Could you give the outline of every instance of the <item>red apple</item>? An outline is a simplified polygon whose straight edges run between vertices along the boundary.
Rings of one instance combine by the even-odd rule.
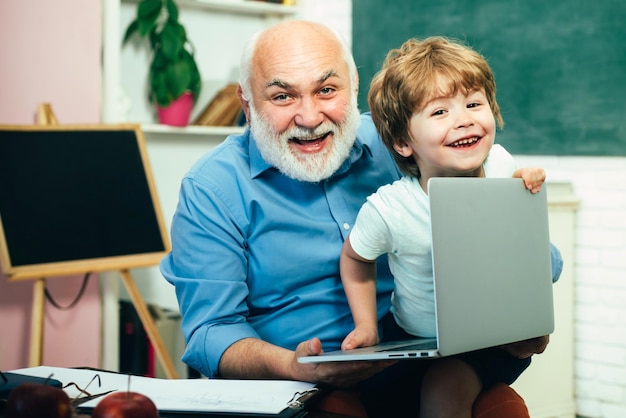
[[[70,418],[72,413],[69,396],[62,389],[48,385],[39,383],[26,382],[19,385],[8,395],[5,411],[6,418]]]
[[[92,418],[158,418],[158,412],[156,407],[152,400],[146,396],[136,392],[124,391],[122,392],[115,392],[108,395],[99,402],[94,409],[91,415]]]

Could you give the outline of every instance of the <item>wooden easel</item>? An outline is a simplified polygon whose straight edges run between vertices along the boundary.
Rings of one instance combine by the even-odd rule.
[[[150,313],[129,270],[125,269],[120,271],[122,279],[149,339],[153,346],[158,359],[162,365],[167,377],[171,379],[178,378],[178,374]],[[46,278],[42,277],[35,280],[33,290],[33,299],[31,325],[31,339],[29,355],[29,366],[33,367],[41,365],[43,361],[43,346]],[[43,103],[38,106],[37,113],[37,125],[59,125],[49,103]]]

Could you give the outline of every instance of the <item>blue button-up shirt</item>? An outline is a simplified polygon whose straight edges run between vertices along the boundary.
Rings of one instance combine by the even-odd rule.
[[[161,263],[161,272],[175,287],[183,319],[182,328],[188,344],[182,360],[208,377],[216,376],[221,355],[234,342],[247,337],[258,338],[292,350],[301,342],[314,337],[321,338],[325,350],[337,349],[354,326],[339,275],[339,258],[343,242],[349,233],[361,205],[379,186],[393,182],[401,176],[393,159],[378,137],[370,117],[366,114],[362,118],[356,142],[348,158],[333,177],[318,183],[305,183],[288,178],[264,161],[248,129],[243,135],[230,136],[219,146],[196,163],[182,181],[179,203],[172,224],[172,251]],[[378,277],[378,309],[380,318],[389,310],[393,282],[386,263],[380,261]]]

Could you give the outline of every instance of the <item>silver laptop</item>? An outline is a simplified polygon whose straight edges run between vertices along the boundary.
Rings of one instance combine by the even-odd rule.
[[[428,358],[447,356],[550,334],[554,331],[554,319],[546,186],[536,195],[525,189],[521,179],[495,178],[431,178],[428,185],[430,202],[432,232],[436,322],[437,338],[418,338],[350,350],[328,352],[318,356],[299,357],[300,363],[315,363],[333,361],[373,360]]]

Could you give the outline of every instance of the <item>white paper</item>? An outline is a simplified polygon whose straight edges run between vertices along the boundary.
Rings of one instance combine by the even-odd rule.
[[[33,368],[21,369],[12,372],[35,376],[46,377],[51,375],[65,385],[72,382],[83,388],[91,381],[96,374],[100,377],[101,386],[95,380],[86,390],[92,394],[102,393],[111,390],[128,390],[144,394],[154,402],[158,410],[164,412],[217,412],[278,414],[290,405],[291,401],[298,398],[302,394],[314,389],[315,385],[311,383],[281,380],[242,380],[220,379],[159,379],[131,376],[129,389],[127,375],[83,369],[75,369],[41,366]],[[81,395],[75,387],[71,386],[65,389],[71,399]],[[94,408],[102,397],[80,404],[84,408]]]

